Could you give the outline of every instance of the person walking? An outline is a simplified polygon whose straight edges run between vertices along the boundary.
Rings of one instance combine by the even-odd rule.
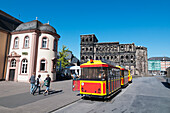
[[[37,79],[36,82],[35,87],[32,94],[34,95],[38,87],[39,90],[38,92],[40,95],[41,89],[41,81],[42,83],[41,79],[41,75],[39,74]]]
[[[46,89],[44,93],[42,94],[46,95],[46,92],[49,96],[49,91],[51,79],[49,76],[49,74],[47,74],[47,76],[45,80],[44,79],[44,84],[46,87]]]
[[[30,94],[34,93],[33,92],[34,87],[35,89],[35,71],[31,76],[29,80],[31,86],[30,87]]]

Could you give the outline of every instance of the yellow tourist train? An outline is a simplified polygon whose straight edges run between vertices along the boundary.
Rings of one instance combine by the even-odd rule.
[[[121,91],[121,86],[124,86],[128,84],[128,71],[124,68],[119,67],[117,66],[113,63],[109,61],[93,60],[91,58],[91,60],[84,64],[80,65],[81,71],[81,77],[77,80],[73,80],[73,91],[79,91],[81,95],[93,97],[100,97],[104,98],[116,93],[120,91]]]

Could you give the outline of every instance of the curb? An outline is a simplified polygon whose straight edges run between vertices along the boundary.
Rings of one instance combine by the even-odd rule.
[[[60,107],[56,109],[50,111],[47,113],[52,113],[60,109],[72,104],[80,100],[82,100],[80,99],[82,98],[78,99],[74,101]]]

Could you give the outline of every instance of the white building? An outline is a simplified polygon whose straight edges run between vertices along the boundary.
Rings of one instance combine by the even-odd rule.
[[[56,80],[56,69],[57,53],[58,41],[60,37],[54,28],[48,24],[42,24],[39,20],[35,20],[30,22],[20,24],[12,33],[11,42],[8,58],[7,74],[6,79],[7,80],[26,82],[28,82],[30,77],[34,71],[36,73],[36,77],[40,74],[43,81],[48,73],[53,81]]]

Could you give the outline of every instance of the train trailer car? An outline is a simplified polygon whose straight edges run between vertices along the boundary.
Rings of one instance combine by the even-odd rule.
[[[128,86],[128,70],[120,66],[115,66],[118,67],[120,69],[121,81],[121,87],[124,88],[127,86]]]
[[[72,91],[80,91],[80,79],[73,79],[72,86]]]
[[[132,75],[130,74],[130,70],[128,70],[128,82],[131,83],[132,83]]]
[[[80,94],[83,95],[93,97],[100,97],[104,98],[121,90],[121,82],[120,69],[114,65],[106,62],[102,62],[101,60],[91,60],[86,63],[85,63],[80,66],[81,70],[80,87]]]

